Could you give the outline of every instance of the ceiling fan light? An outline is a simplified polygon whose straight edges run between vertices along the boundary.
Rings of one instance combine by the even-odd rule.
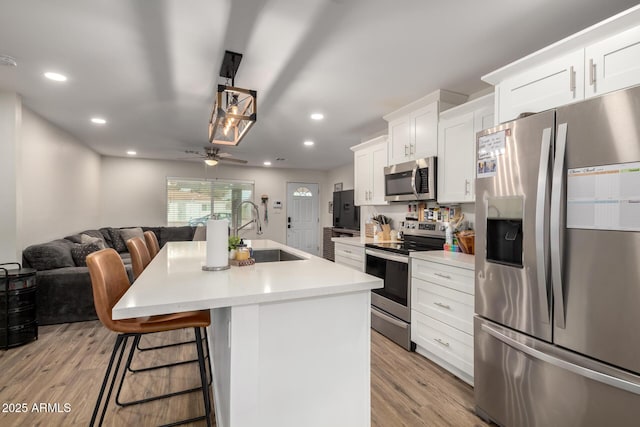
[[[218,160],[212,159],[205,159],[205,161],[206,165],[210,166],[214,166],[218,164]]]

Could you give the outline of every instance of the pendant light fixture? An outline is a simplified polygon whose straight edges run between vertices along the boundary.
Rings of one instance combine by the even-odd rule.
[[[235,87],[235,77],[242,58],[242,54],[226,51],[220,71],[220,76],[227,80],[227,84],[217,86],[216,96],[209,124],[209,140],[212,144],[236,146],[240,142],[257,119],[256,112],[256,91]]]

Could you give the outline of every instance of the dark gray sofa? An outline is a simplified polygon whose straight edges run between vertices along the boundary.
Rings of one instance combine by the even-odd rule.
[[[90,230],[46,243],[29,246],[23,252],[23,267],[36,268],[37,292],[37,316],[39,325],[46,325],[98,319],[93,302],[93,295],[88,268],[83,264],[84,258],[79,253],[82,246],[86,247],[87,243],[82,241],[84,235],[101,241],[96,243],[116,249],[119,253],[127,270],[130,281],[133,281],[130,256],[120,233],[120,228],[105,227],[98,230]],[[154,231],[161,248],[168,241],[188,241],[193,239],[195,227],[187,226],[183,227],[138,227],[145,231]]]

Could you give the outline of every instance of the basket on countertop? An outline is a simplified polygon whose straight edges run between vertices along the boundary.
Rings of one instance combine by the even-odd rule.
[[[256,263],[255,259],[251,258],[247,258],[249,259],[239,260],[233,259],[229,260],[229,264],[233,266],[240,266],[238,267],[244,266],[248,266],[253,265]]]
[[[460,247],[463,253],[470,254],[474,254],[475,238],[475,232],[472,230],[467,230],[456,233],[457,240]]]

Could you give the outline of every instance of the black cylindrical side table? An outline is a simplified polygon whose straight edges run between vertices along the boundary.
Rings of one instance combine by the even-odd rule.
[[[36,269],[23,268],[19,263],[5,263],[0,265],[0,348],[6,349],[25,344],[38,338],[38,332],[36,314]]]

